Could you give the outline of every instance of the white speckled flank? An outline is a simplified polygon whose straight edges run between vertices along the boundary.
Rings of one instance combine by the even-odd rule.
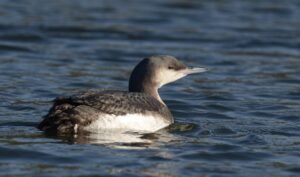
[[[101,115],[97,120],[93,122],[89,125],[83,128],[83,129],[91,132],[95,132],[103,130],[117,130],[127,132],[125,131],[146,132],[154,132],[163,128],[171,124],[173,122],[168,122],[162,118],[158,117],[155,117],[151,115],[135,114],[129,114],[121,116],[118,116],[110,114],[105,114],[107,115]]]

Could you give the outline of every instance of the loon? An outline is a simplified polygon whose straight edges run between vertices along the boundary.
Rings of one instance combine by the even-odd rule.
[[[205,72],[207,68],[190,68],[185,65],[172,56],[166,55],[156,55],[144,59],[136,65],[131,74],[129,81],[129,87],[128,91],[94,90],[90,90],[67,97],[57,97],[54,101],[53,105],[38,127],[41,131],[49,131],[57,133],[76,133],[81,130],[92,132],[99,132],[105,130],[118,130],[140,132],[154,132],[168,126],[174,122],[173,116],[167,106],[159,96],[158,89],[164,85],[179,79],[189,74]]]

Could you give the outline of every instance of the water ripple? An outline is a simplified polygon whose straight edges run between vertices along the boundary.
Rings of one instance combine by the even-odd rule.
[[[299,11],[300,5],[297,0],[275,1],[186,1],[156,0],[148,1],[132,0],[124,1],[114,0],[105,2],[96,0],[85,1],[75,0],[54,0],[50,1],[30,0],[15,1],[4,0],[0,2],[0,169],[0,176],[89,176],[258,176],[297,176],[299,172],[300,129],[299,125],[300,105],[299,51],[300,41]],[[133,67],[140,59],[153,54],[173,54],[191,66],[203,66],[209,68],[209,72],[188,77],[160,89],[161,96],[171,110],[176,121],[174,125],[153,134],[85,134],[78,136],[58,136],[45,134],[36,129],[36,125],[47,112],[56,96],[69,95],[79,90],[101,88],[126,90],[130,73]]]

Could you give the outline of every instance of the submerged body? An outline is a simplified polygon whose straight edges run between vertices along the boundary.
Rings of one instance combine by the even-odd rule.
[[[172,82],[189,74],[207,71],[205,68],[188,68],[174,57],[170,56],[160,55],[143,59],[134,69],[129,80],[129,91],[88,91],[69,97],[59,97],[55,99],[54,104],[38,127],[40,129],[46,131],[50,131],[58,133],[76,133],[82,130],[93,132],[97,132],[105,130],[113,130],[145,132],[154,132],[167,126],[174,122],[172,115],[168,108],[158,94],[158,89],[165,84]]]
[[[53,106],[45,117],[45,119],[39,124],[39,129],[57,132],[76,132],[80,130],[85,130],[93,132],[100,130],[108,130],[113,129],[129,131],[138,131],[153,132],[165,127],[174,122],[173,118],[167,106],[163,104],[153,97],[144,93],[119,91],[94,91],[90,90],[70,97],[60,97],[56,99]]]

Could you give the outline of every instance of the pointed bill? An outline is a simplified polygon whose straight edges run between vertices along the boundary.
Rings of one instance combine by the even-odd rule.
[[[208,69],[207,68],[203,68],[197,67],[199,68],[188,68],[183,71],[185,75],[186,73],[186,75],[200,73],[208,71]]]

